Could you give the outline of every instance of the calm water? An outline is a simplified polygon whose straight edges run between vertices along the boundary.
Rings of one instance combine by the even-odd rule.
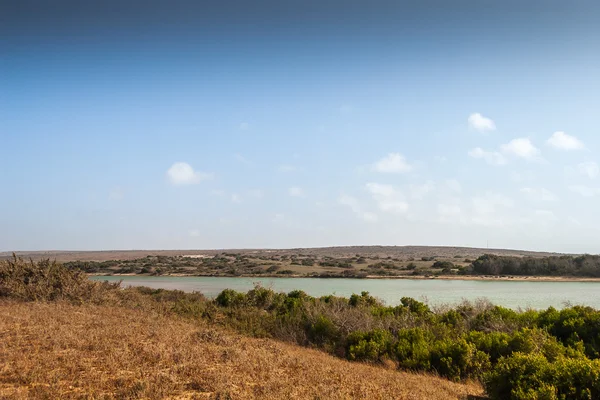
[[[567,303],[588,305],[600,309],[600,282],[547,282],[442,280],[367,279],[269,278],[182,277],[112,276],[93,276],[93,280],[123,281],[123,286],[145,286],[153,288],[177,289],[189,292],[198,291],[212,298],[225,288],[248,292],[257,283],[277,291],[288,292],[298,288],[313,296],[319,296],[331,294],[347,297],[354,293],[366,291],[383,300],[389,305],[396,305],[405,296],[427,301],[430,305],[443,304],[456,304],[464,299],[471,300],[488,298],[492,303],[512,308],[546,308],[550,306],[561,308]]]

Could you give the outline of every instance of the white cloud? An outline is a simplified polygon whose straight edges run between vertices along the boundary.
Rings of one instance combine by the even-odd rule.
[[[600,195],[600,188],[590,187],[582,185],[574,185],[569,187],[569,190],[579,194],[584,197],[593,197],[599,195]]]
[[[367,222],[375,222],[378,220],[378,216],[374,213],[370,212],[363,212],[357,199],[351,196],[346,195],[342,195],[338,200],[339,204],[349,207],[357,216]]]
[[[511,199],[501,194],[487,192],[485,195],[473,197],[472,201],[473,209],[476,214],[495,214],[499,209],[506,208],[513,208],[514,203]]]
[[[176,162],[167,170],[167,174],[168,178],[173,185],[182,185],[195,184],[199,183],[204,180],[212,179],[214,174],[196,171],[187,163],[183,162]]]
[[[451,191],[456,193],[460,193],[462,191],[462,187],[460,183],[456,180],[454,179],[450,179],[445,182],[447,188]]]
[[[569,135],[561,131],[557,131],[547,140],[547,144],[557,149],[566,150],[580,150],[585,148],[584,144],[580,140],[573,136]]]
[[[241,130],[245,130],[249,129],[250,126],[248,122],[242,122],[241,124],[240,122],[239,129]]]
[[[590,178],[591,179],[595,179],[600,173],[600,169],[599,165],[595,162],[584,162],[577,165],[577,169],[581,174],[586,176]]]
[[[231,202],[234,203],[238,204],[242,203],[242,198],[239,194],[235,193],[231,195]]]
[[[477,131],[482,132],[494,131],[496,129],[496,125],[492,119],[486,117],[479,113],[472,113],[468,118],[468,123],[471,128]]]
[[[434,191],[435,189],[435,184],[431,181],[429,181],[421,185],[415,185],[411,184],[409,187],[410,197],[414,199],[422,199],[428,194]]]
[[[502,154],[498,152],[486,151],[479,147],[478,147],[469,151],[468,155],[473,158],[482,159],[489,164],[497,166],[504,165],[508,162]]]
[[[514,171],[512,172],[511,173],[511,180],[518,183],[522,182],[531,181],[535,179],[535,174],[531,171]]]
[[[538,219],[542,220],[545,222],[553,222],[557,220],[558,220],[558,218],[553,211],[549,210],[543,210],[539,209],[541,210],[535,210],[534,212],[534,216]]]
[[[288,190],[288,194],[293,197],[302,197],[304,196],[304,192],[302,188],[298,187],[290,187]]]
[[[530,200],[537,201],[553,202],[558,200],[557,196],[553,193],[547,189],[543,188],[535,188],[525,187],[520,190],[523,194],[527,196]]]
[[[252,165],[253,163],[241,154],[234,154],[234,158],[239,162],[246,165]]]
[[[375,183],[368,183],[366,186],[367,190],[372,196],[377,203],[380,210],[387,212],[398,214],[403,214],[407,212],[409,208],[409,204],[404,199],[404,197],[401,192],[396,189],[391,185]]]
[[[512,140],[508,143],[501,146],[501,150],[505,153],[515,156],[531,160],[539,157],[541,153],[539,149],[535,147],[529,138],[518,138]]]
[[[385,157],[378,161],[373,165],[373,170],[378,172],[385,173],[404,173],[408,172],[412,170],[412,166],[408,164],[404,157],[398,153],[390,153]]]

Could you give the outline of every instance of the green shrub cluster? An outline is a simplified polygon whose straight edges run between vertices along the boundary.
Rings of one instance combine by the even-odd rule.
[[[400,369],[435,373],[453,380],[477,379],[483,382],[492,399],[600,399],[599,388],[600,361],[598,355],[598,345],[600,338],[600,312],[588,307],[570,307],[559,311],[555,309],[516,311],[499,306],[465,303],[452,309],[433,311],[427,305],[412,298],[402,298],[399,306],[385,306],[367,292],[352,295],[349,299],[332,296],[315,298],[299,291],[287,294],[275,293],[265,288],[257,288],[246,294],[226,290],[214,300],[229,317],[228,324],[251,334],[260,334],[309,346],[318,347],[351,360],[376,363],[393,361]],[[248,322],[252,320],[255,325],[249,329]]]

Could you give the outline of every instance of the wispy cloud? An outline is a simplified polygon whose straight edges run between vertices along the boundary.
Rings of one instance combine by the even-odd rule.
[[[531,171],[512,171],[510,177],[512,181],[520,183],[521,182],[531,181],[535,179],[535,174]]]
[[[445,186],[451,191],[456,193],[460,193],[462,190],[462,185],[457,180],[453,179],[449,179],[445,181]]]
[[[409,188],[410,197],[414,199],[420,200],[422,199],[435,190],[435,185],[431,180],[419,185],[411,184]]]
[[[345,195],[339,196],[338,203],[348,207],[361,219],[367,222],[374,222],[378,221],[378,217],[376,213],[368,212],[363,211],[357,199],[351,196]]]
[[[400,153],[389,153],[387,156],[381,159],[374,164],[372,168],[374,171],[384,173],[405,173],[411,171],[412,167]]]
[[[584,143],[574,136],[569,135],[561,131],[556,132],[547,140],[547,144],[557,149],[569,151],[574,150],[581,150],[585,148]]]
[[[496,130],[496,126],[494,121],[490,118],[486,117],[479,113],[474,113],[469,116],[467,120],[470,128],[471,128],[479,132],[487,132]]]
[[[253,162],[248,159],[242,155],[238,153],[237,153],[233,155],[234,159],[240,163],[248,166],[253,165]]]
[[[212,173],[208,173],[194,170],[191,165],[185,162],[175,162],[167,171],[167,176],[170,182],[174,185],[184,185],[197,184],[205,180],[212,179],[214,175]]]
[[[525,187],[521,189],[520,188],[520,192],[524,194],[528,199],[535,201],[553,202],[558,200],[558,197],[554,193],[549,190],[545,188],[537,188]]]
[[[482,195],[471,198],[472,214],[470,218],[470,223],[477,225],[488,226],[502,226],[507,224],[508,222],[504,215],[506,210],[513,208],[514,204],[513,200],[501,194],[497,193],[488,192]]]
[[[595,187],[591,187],[583,185],[573,185],[568,188],[573,192],[576,193],[584,197],[592,197],[600,195],[600,188]]]
[[[304,191],[302,188],[298,187],[290,187],[288,190],[288,194],[293,197],[304,197],[305,195]]]
[[[391,185],[375,183],[367,183],[366,188],[376,202],[380,210],[386,212],[397,214],[404,214],[409,210],[409,206],[401,192]]]
[[[505,165],[507,162],[506,157],[502,154],[498,152],[492,151],[487,151],[479,147],[469,150],[468,154],[471,158],[482,159],[487,163],[491,165],[498,166]]]
[[[591,179],[595,179],[600,173],[600,169],[599,165],[595,162],[583,162],[577,165],[577,169],[579,173],[588,177]]]

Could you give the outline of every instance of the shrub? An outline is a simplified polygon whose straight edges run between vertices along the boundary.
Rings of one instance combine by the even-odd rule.
[[[102,302],[108,293],[120,288],[120,282],[112,283],[91,281],[83,272],[76,270],[70,270],[61,264],[47,259],[36,262],[32,261],[27,262],[13,255],[13,258],[0,262],[0,297],[9,297],[24,301],[46,301],[65,300],[73,302],[83,302],[87,301]]]
[[[532,354],[516,353],[510,357],[502,358],[492,372],[486,375],[484,382],[486,390],[492,399],[496,400],[512,399],[516,400],[525,399],[590,400],[600,398],[600,361],[583,358],[560,358],[555,362],[551,362],[541,354]]]
[[[269,267],[268,267],[266,271],[266,272],[271,273],[278,271],[281,267],[277,265],[273,265]]]
[[[293,275],[294,273],[294,271],[290,270],[281,270],[277,272],[277,274],[282,275]]]
[[[430,359],[431,347],[431,343],[434,339],[432,333],[422,328],[413,328],[411,329],[405,329],[398,332],[398,339],[394,349],[394,354],[401,368],[412,370],[430,371],[431,367]]]
[[[406,307],[413,313],[420,315],[423,315],[428,313],[431,311],[429,307],[424,303],[418,301],[414,299],[407,297],[403,297],[401,300],[401,304]]]
[[[310,324],[308,331],[308,336],[311,341],[316,344],[322,346],[333,345],[339,340],[340,336],[339,329],[330,318],[322,315],[319,315],[314,323]]]
[[[347,354],[349,359],[354,360],[359,360],[380,361],[385,357],[389,356],[392,344],[393,338],[389,331],[380,329],[375,329],[375,330],[364,332],[357,331],[350,334],[347,340]]]
[[[454,340],[450,339],[447,339],[437,342],[431,351],[430,358],[431,367],[441,375],[456,381],[467,378],[478,378],[491,367],[490,358],[486,353],[479,351],[475,345],[463,339]]]
[[[238,307],[244,304],[246,297],[246,295],[231,289],[225,289],[216,297],[215,301],[219,306],[224,307]]]

